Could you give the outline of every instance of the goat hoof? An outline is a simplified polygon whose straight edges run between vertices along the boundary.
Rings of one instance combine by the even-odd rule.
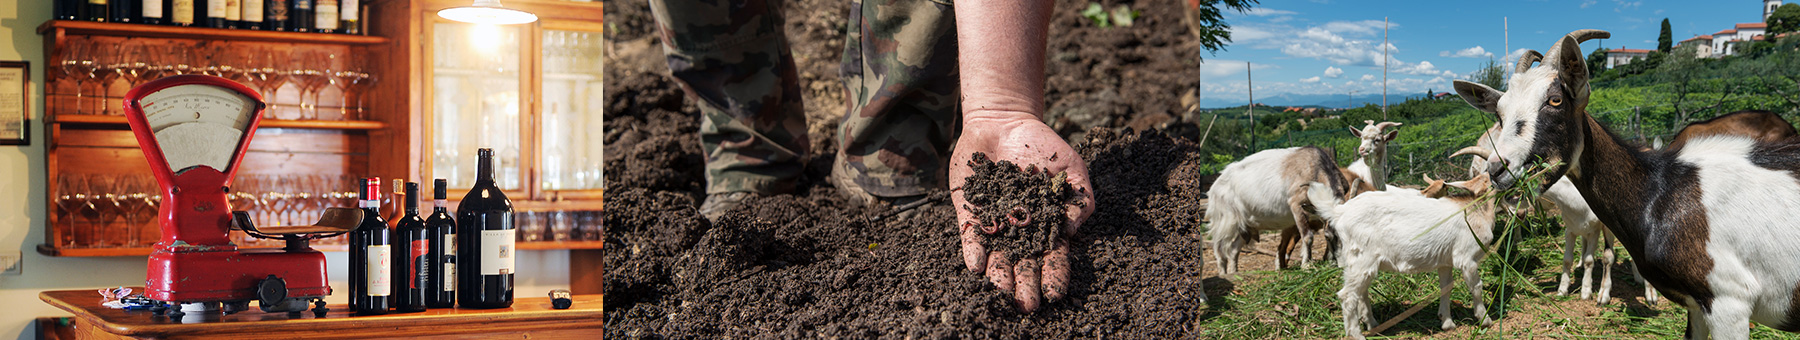
[[[1448,330],[1452,329],[1456,327],[1456,324],[1451,320],[1447,319],[1442,322],[1441,326],[1443,330]]]

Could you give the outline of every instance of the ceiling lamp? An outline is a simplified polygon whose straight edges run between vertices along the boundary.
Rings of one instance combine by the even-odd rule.
[[[441,18],[467,23],[505,25],[530,23],[538,20],[537,16],[528,12],[510,9],[503,7],[498,0],[474,0],[473,4],[469,6],[448,8],[441,10],[437,13]]]

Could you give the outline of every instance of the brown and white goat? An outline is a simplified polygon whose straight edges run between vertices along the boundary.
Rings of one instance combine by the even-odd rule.
[[[1307,209],[1309,182],[1327,183],[1342,198],[1348,187],[1329,150],[1313,146],[1261,150],[1225,167],[1209,190],[1206,213],[1215,257],[1224,276],[1237,273],[1237,256],[1242,245],[1256,242],[1262,232],[1295,229],[1303,239],[1308,239],[1325,224]],[[1285,246],[1277,246],[1278,268],[1286,268],[1288,261]],[[1301,249],[1302,264],[1310,264],[1313,252],[1309,246]]]
[[[1585,38],[1610,36],[1602,30],[1579,30],[1564,37],[1549,50],[1543,65],[1515,75],[1511,92],[1501,92],[1477,83],[1456,80],[1455,88],[1470,105],[1497,116],[1498,133],[1493,136],[1494,149],[1486,173],[1494,178],[1495,189],[1504,190],[1523,180],[1541,180],[1525,174],[1542,163],[1548,165],[1545,185],[1567,176],[1603,222],[1638,261],[1639,271],[1666,296],[1688,308],[1688,338],[1705,339],[1715,332],[1723,339],[1747,339],[1750,321],[1791,332],[1800,331],[1800,248],[1792,243],[1800,238],[1800,225],[1793,222],[1792,215],[1800,211],[1800,143],[1768,143],[1739,135],[1712,135],[1688,139],[1680,150],[1640,151],[1617,138],[1585,111],[1589,97],[1588,70],[1578,43]]]
[[[1730,113],[1704,121],[1691,124],[1680,130],[1665,150],[1674,151],[1682,148],[1692,139],[1708,136],[1725,135],[1733,135],[1750,137],[1762,143],[1791,143],[1790,139],[1800,136],[1789,122],[1772,112],[1757,110],[1748,110]]]

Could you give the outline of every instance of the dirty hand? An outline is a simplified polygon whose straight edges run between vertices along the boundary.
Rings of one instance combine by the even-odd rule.
[[[1031,114],[1020,112],[973,111],[965,114],[963,131],[956,144],[949,169],[952,202],[956,209],[964,262],[972,273],[984,271],[991,282],[1003,290],[1012,292],[1018,309],[1028,312],[1034,311],[1045,301],[1059,301],[1066,292],[1069,280],[1068,242],[1076,233],[1078,228],[1094,210],[1094,198],[1085,161],[1061,137]],[[1067,179],[1079,195],[1080,205],[1066,205],[1070,223],[1062,230],[1063,236],[1040,258],[1026,258],[1011,264],[1002,251],[989,252],[982,243],[983,236],[974,212],[967,210],[968,203],[961,188],[973,173],[970,163],[975,152],[985,153],[993,161],[1008,160],[1022,167],[1034,165],[1051,173],[1067,171]]]

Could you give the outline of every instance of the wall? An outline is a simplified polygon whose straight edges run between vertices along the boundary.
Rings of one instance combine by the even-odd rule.
[[[46,130],[42,122],[45,69],[42,37],[36,33],[35,28],[52,17],[51,0],[21,0],[17,1],[0,1],[0,60],[25,60],[31,63],[32,122],[30,146],[0,146],[0,252],[23,252],[23,276],[0,276],[0,305],[5,306],[5,312],[0,314],[0,338],[36,339],[34,319],[46,316],[65,316],[69,314],[40,301],[37,296],[40,291],[143,285],[145,269],[143,257],[72,258],[42,256],[34,250],[44,237],[46,181],[44,160]],[[519,253],[516,297],[543,297],[549,290],[569,287],[568,251],[525,251]],[[343,304],[347,290],[345,252],[327,253],[329,274],[338,293],[327,300],[334,304]]]

